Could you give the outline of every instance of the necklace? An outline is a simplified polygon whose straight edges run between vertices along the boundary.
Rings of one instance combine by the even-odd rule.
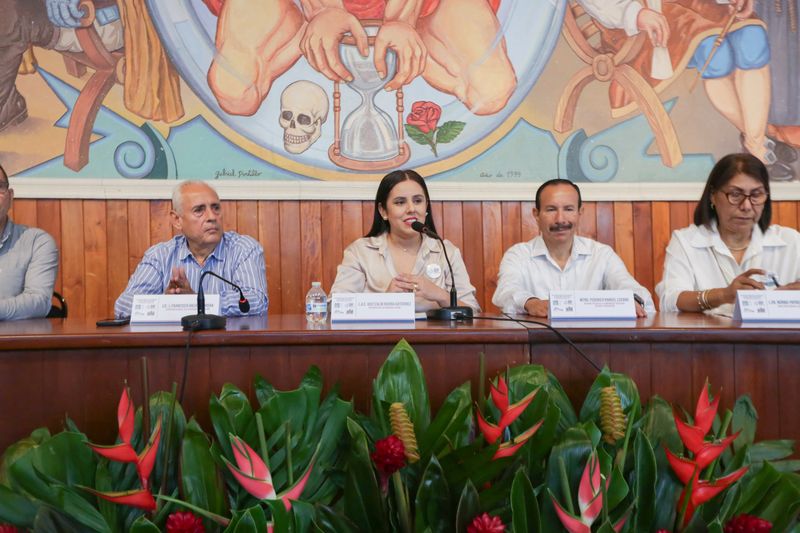
[[[734,252],[735,251],[742,251],[748,248],[749,244],[749,243],[741,247],[731,247],[731,246],[726,244],[726,245],[730,251]]]

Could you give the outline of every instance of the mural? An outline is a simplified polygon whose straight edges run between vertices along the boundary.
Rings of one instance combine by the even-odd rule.
[[[73,178],[289,180],[375,180],[394,167],[414,167],[433,180],[472,182],[537,182],[556,177],[595,182],[702,182],[716,157],[731,151],[748,151],[766,162],[773,181],[800,180],[800,35],[797,27],[799,0],[646,0],[449,0],[1,0],[5,17],[0,22],[0,160],[15,176]]]

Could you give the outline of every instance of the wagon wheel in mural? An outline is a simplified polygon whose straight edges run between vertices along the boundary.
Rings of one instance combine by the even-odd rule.
[[[616,54],[606,53],[597,42],[600,30],[594,21],[581,6],[571,1],[564,15],[563,36],[576,55],[587,65],[576,72],[567,83],[557,106],[554,129],[562,133],[572,129],[577,102],[583,89],[593,80],[604,81],[615,81],[624,87],[627,92],[631,94],[647,120],[653,132],[663,163],[670,168],[681,163],[683,159],[675,129],[664,107],[653,89],[640,74],[628,64],[640,50],[647,36],[643,32],[628,38],[620,50]]]
[[[75,30],[83,52],[62,52],[67,70],[70,74],[79,77],[84,76],[87,66],[95,71],[81,91],[70,116],[65,145],[64,160],[65,166],[77,172],[89,162],[89,143],[94,122],[105,97],[114,84],[122,79],[122,62],[123,54],[121,50],[109,52],[104,45],[94,26],[94,4],[88,0],[82,0],[80,5],[86,15],[82,20],[83,26]]]

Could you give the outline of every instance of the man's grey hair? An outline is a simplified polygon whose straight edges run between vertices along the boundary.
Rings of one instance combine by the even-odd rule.
[[[205,181],[197,180],[188,180],[180,182],[173,190],[172,199],[172,210],[181,215],[183,209],[182,200],[183,200],[182,196],[184,189],[190,186],[194,186],[199,185],[207,187],[216,193],[215,189],[210,184]]]

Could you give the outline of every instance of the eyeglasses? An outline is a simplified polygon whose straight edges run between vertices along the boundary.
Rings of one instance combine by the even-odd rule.
[[[8,191],[10,187],[9,183],[5,182],[0,182],[0,193],[4,193]]]
[[[746,199],[750,200],[751,205],[755,206],[759,206],[764,204],[769,196],[767,192],[762,189],[753,190],[749,195],[740,190],[736,189],[731,191],[721,191],[726,197],[731,205],[740,206]]]

